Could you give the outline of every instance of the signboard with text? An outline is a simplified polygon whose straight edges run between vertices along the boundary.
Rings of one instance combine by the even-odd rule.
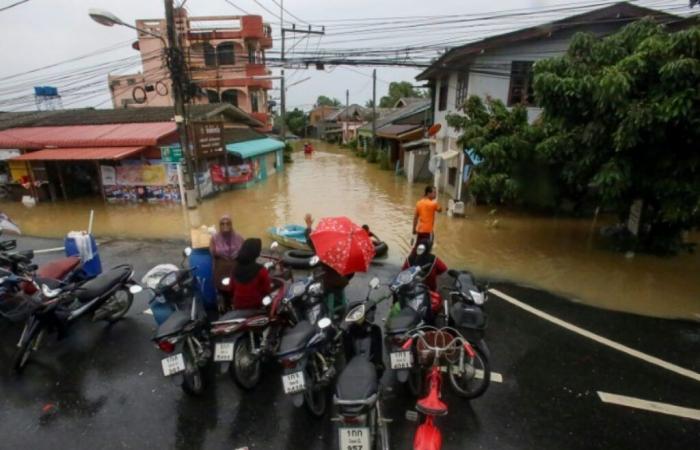
[[[183,158],[182,146],[178,143],[165,146],[161,146],[161,158],[164,163],[180,163]]]
[[[199,157],[208,157],[221,155],[224,151],[222,132],[223,127],[221,123],[192,123],[195,150]]]

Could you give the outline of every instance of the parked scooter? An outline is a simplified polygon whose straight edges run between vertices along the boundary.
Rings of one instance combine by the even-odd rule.
[[[166,377],[173,377],[187,394],[200,395],[205,390],[205,380],[202,369],[208,365],[212,358],[211,338],[209,331],[209,322],[196,286],[195,268],[178,267],[171,264],[164,264],[152,268],[142,279],[142,285],[153,293],[153,297],[149,302],[154,313],[160,315],[166,312],[152,339],[160,350],[169,355],[161,361],[163,373]],[[186,248],[184,252],[185,258],[191,254],[191,248]]]
[[[32,351],[37,351],[46,333],[56,331],[60,340],[71,325],[80,318],[91,315],[93,321],[104,320],[112,324],[124,317],[133,302],[133,294],[141,289],[132,281],[133,267],[124,263],[84,283],[52,288],[45,284],[41,284],[41,296],[27,296],[17,307],[26,311],[28,316],[18,344],[18,348],[13,363],[14,370],[19,373],[24,369]],[[26,277],[25,281],[34,281]]]
[[[337,372],[335,365],[342,346],[342,335],[332,324],[327,306],[324,301],[325,295],[320,282],[312,277],[304,286],[295,283],[291,289],[303,289],[303,292],[297,292],[299,298],[297,307],[302,311],[300,315],[301,320],[293,327],[285,331],[278,351],[277,357],[284,369],[282,378],[284,393],[291,396],[296,407],[305,404],[308,410],[316,417],[323,416],[327,408],[328,388],[334,379]]]
[[[333,401],[337,409],[337,416],[333,419],[338,425],[339,448],[343,450],[348,449],[374,449],[389,450],[388,419],[384,418],[379,382],[383,371],[383,355],[381,329],[373,323],[377,305],[390,296],[374,301],[369,300],[371,292],[379,287],[379,279],[375,277],[370,282],[370,287],[365,301],[350,303],[348,312],[340,326],[344,333],[347,364],[339,376],[336,385]]]

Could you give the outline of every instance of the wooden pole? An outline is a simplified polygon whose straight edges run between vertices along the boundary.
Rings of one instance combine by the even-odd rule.
[[[61,168],[61,164],[57,161],[56,166],[61,190],[64,201],[68,200],[67,193],[64,180],[63,175]]]

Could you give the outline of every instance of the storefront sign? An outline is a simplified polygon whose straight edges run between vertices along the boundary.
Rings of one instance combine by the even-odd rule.
[[[199,157],[204,157],[215,156],[224,153],[224,148],[222,138],[222,123],[196,123],[192,125],[194,133],[195,148]]]
[[[210,169],[212,181],[216,184],[240,184],[248,182],[254,179],[257,174],[259,165],[255,162],[246,164],[236,165],[225,167],[217,164],[213,164]],[[224,171],[225,169],[228,176],[228,178]]]
[[[178,143],[167,146],[161,146],[161,158],[163,163],[180,163],[183,158],[182,146]]]
[[[126,166],[120,166],[116,167],[116,184],[122,186],[160,186],[169,185],[166,168],[164,165],[128,165]]]
[[[115,167],[109,166],[100,166],[102,182],[103,186],[112,186],[117,184],[117,177]]]

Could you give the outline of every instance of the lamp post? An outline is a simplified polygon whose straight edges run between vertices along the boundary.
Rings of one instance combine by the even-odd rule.
[[[280,80],[281,82],[280,92],[281,102],[281,109],[280,113],[281,123],[280,125],[281,129],[281,136],[282,140],[286,142],[286,136],[285,107],[286,91],[291,87],[297,85],[306,81],[312,77],[307,77],[297,81],[289,85],[285,85],[284,69],[281,74],[280,76],[268,75],[253,76],[252,79],[263,80]]]
[[[167,61],[168,69],[171,78],[175,113],[175,120],[184,158],[186,198],[182,201],[190,208],[196,208],[199,196],[195,187],[194,176],[194,160],[189,147],[185,103],[184,99],[183,74],[182,60],[175,33],[172,0],[165,0],[167,31],[167,40],[160,34],[125,23],[111,12],[99,9],[89,9],[89,16],[96,22],[105,26],[119,25],[133,29],[139,32],[159,39],[168,55]]]

